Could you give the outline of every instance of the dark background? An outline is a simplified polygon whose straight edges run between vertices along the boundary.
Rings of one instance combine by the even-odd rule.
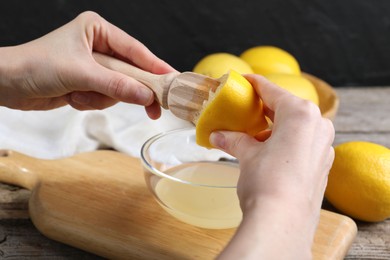
[[[215,52],[228,52],[238,55],[247,48],[259,45],[275,45],[287,50],[297,58],[303,70],[322,78],[334,86],[390,85],[390,0],[230,0],[129,0],[125,1],[115,0],[74,1],[58,0],[0,0],[0,46],[14,45],[28,41],[45,34],[71,20],[81,12],[87,10],[96,11],[105,18],[141,41],[155,53],[179,70],[191,70],[198,60],[207,54]]]

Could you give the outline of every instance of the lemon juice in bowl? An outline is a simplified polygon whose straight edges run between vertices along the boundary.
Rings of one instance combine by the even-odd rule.
[[[238,167],[228,163],[209,163],[196,163],[183,165],[169,169],[166,173],[171,175],[188,183],[183,183],[166,179],[161,179],[157,182],[155,190],[157,197],[165,210],[177,218],[187,223],[201,227],[208,228],[228,228],[235,227],[240,223],[242,216],[235,188],[234,187],[238,181],[239,171]],[[196,183],[207,183],[207,186],[201,185],[196,185]],[[221,187],[221,180],[222,182],[225,187]],[[211,186],[214,184],[218,186]]]
[[[235,159],[221,151],[214,149],[208,149],[198,146],[195,142],[195,129],[191,128],[169,132],[155,137],[146,142],[142,150],[141,155],[145,171],[145,179],[148,187],[161,207],[180,221],[199,227],[213,229],[221,229],[237,227],[242,219],[242,215],[236,190],[239,174],[238,164]]]

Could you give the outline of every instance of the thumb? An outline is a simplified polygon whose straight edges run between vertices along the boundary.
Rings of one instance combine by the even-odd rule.
[[[252,137],[247,134],[239,132],[227,131],[219,131],[213,132],[210,136],[210,143],[215,147],[224,151],[233,156],[237,158],[247,152],[249,147],[250,147],[257,143],[256,139]]]

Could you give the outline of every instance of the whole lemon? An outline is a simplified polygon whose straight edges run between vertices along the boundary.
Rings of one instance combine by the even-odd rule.
[[[378,144],[367,142],[354,141],[341,144],[335,147],[335,159],[329,175],[328,184],[325,195],[331,204],[343,213],[359,220],[373,222],[382,221],[390,217],[390,150],[387,148]]]
[[[267,121],[263,112],[263,104],[250,83],[242,75],[235,71],[231,70],[228,74],[224,75],[221,79],[221,83],[213,94],[211,91],[208,101],[204,105],[195,123],[196,127],[196,140],[197,144],[209,148],[213,147],[208,140],[211,133],[216,130],[227,130],[244,132],[253,136],[268,127]]]
[[[230,70],[234,70],[239,73],[244,74],[249,74],[253,73],[252,68],[243,60],[237,56],[232,54],[226,53],[215,53],[207,55],[203,58],[197,63],[193,69],[193,72],[208,76],[214,78],[218,78],[225,74]]]
[[[298,75],[288,74],[284,74],[278,73],[280,74],[269,74],[265,76],[268,80],[285,89],[294,95],[299,97],[313,102],[318,106],[319,104],[319,97],[316,89],[314,85],[307,79],[302,76]]]
[[[266,75],[276,73],[284,73],[297,75],[301,75],[301,70],[298,62],[294,56],[288,52],[280,48],[273,46],[258,46],[247,49],[240,56],[240,58],[247,62],[251,67],[255,74]]]

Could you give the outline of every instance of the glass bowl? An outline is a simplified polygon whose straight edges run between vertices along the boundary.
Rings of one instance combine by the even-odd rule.
[[[213,229],[224,229],[237,227],[242,219],[242,215],[236,191],[236,187],[239,175],[238,161],[233,157],[217,149],[207,149],[195,143],[195,128],[185,128],[162,133],[151,138],[144,144],[141,150],[141,156],[146,184],[156,200],[169,214],[186,223],[199,227]]]

